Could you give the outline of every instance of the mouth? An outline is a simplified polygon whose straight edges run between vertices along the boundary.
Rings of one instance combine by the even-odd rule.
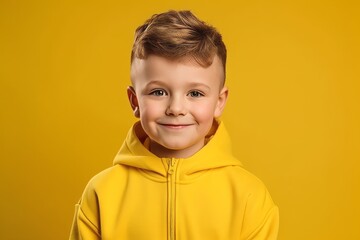
[[[159,125],[170,129],[182,129],[190,126],[193,124],[180,124],[164,123],[159,123]]]

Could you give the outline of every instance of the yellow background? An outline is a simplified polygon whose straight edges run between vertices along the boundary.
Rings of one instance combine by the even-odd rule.
[[[230,98],[223,118],[234,140],[236,154],[247,168],[264,181],[281,210],[280,240],[319,240],[360,239],[360,96],[359,72],[360,10],[358,1],[329,0],[325,1],[204,1],[164,1],[9,1],[1,0],[0,5],[0,76],[1,124],[0,225],[1,239],[53,239],[67,239],[73,215],[74,207],[90,177],[110,165],[128,129],[135,120],[126,99],[126,87],[129,83],[129,57],[135,28],[154,13],[172,9],[190,9],[202,19],[214,25],[222,33],[228,48],[228,63],[227,84],[230,89]]]

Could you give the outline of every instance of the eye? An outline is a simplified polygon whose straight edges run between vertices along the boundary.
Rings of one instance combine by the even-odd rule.
[[[164,90],[160,89],[154,89],[156,90],[152,90],[150,93],[150,95],[158,96],[162,96],[166,95],[166,92]]]
[[[196,98],[204,96],[204,94],[202,92],[195,90],[191,91],[188,93],[188,96]]]

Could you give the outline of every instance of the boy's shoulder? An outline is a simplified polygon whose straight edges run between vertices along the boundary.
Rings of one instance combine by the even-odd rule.
[[[85,190],[100,191],[103,189],[107,189],[111,186],[119,186],[119,184],[125,180],[128,173],[127,172],[121,165],[115,164],[117,165],[112,166],[101,171],[92,177],[88,182]]]
[[[244,191],[249,193],[247,194],[263,194],[267,195],[268,191],[266,186],[262,180],[257,176],[251,172],[241,166],[237,166],[233,168],[234,173],[234,177],[239,183],[239,184],[243,190]]]

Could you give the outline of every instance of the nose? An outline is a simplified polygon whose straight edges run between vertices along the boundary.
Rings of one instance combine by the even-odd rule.
[[[186,104],[184,99],[179,96],[173,96],[169,98],[169,102],[165,113],[166,113],[167,116],[176,116],[185,115],[187,110],[186,109]]]

